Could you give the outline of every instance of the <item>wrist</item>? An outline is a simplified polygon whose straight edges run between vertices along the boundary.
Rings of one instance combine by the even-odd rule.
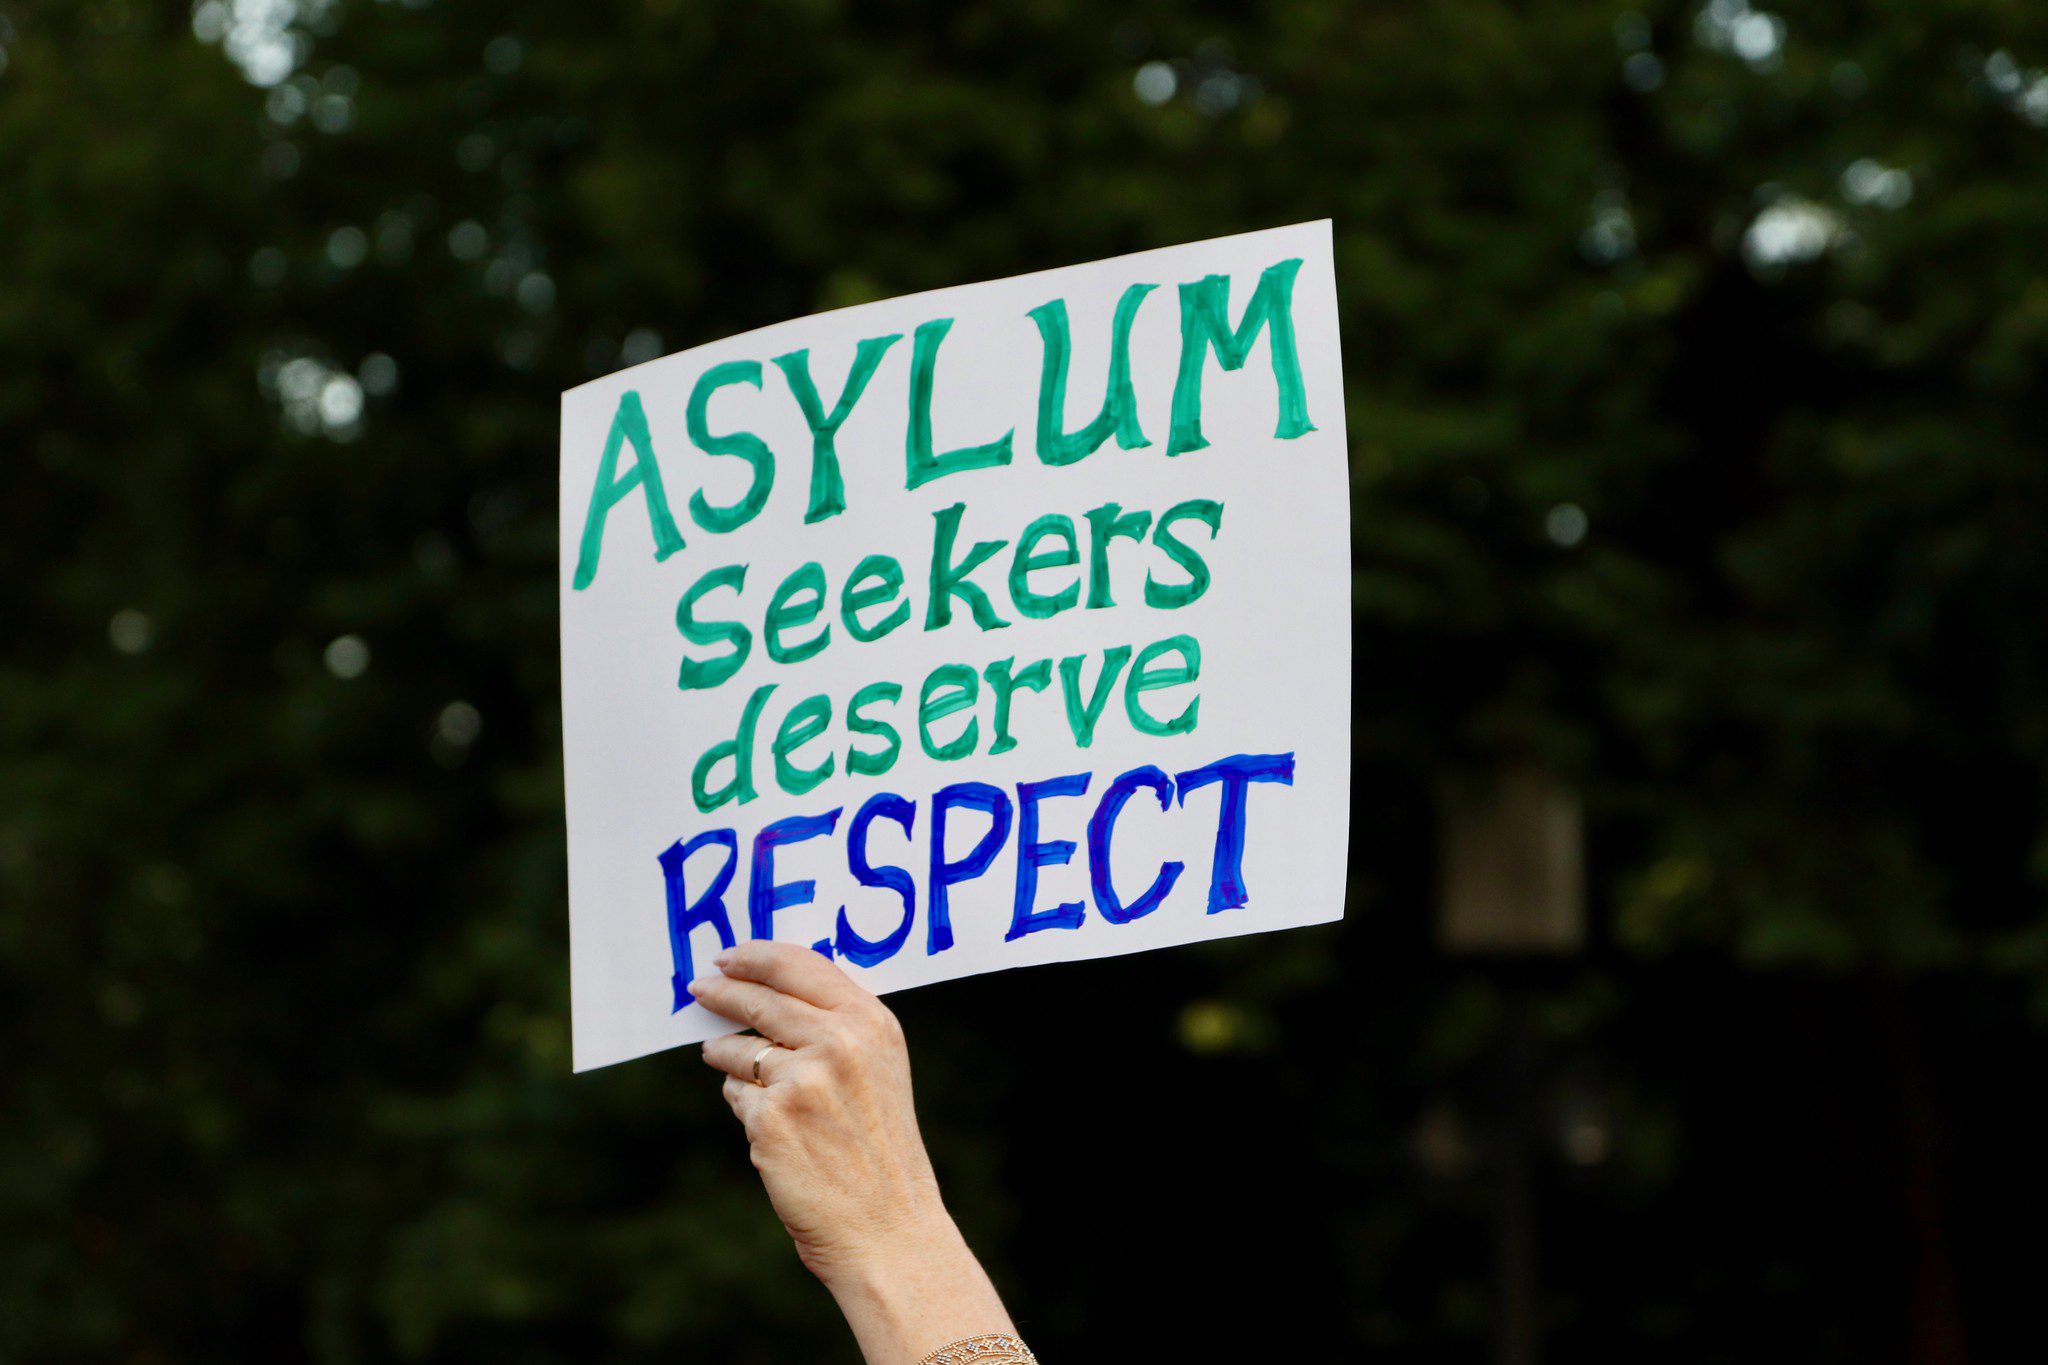
[[[944,1207],[940,1205],[911,1213],[825,1264],[812,1267],[820,1280],[837,1296],[852,1295],[874,1300],[889,1296],[907,1282],[934,1275],[957,1273],[960,1262],[973,1260],[961,1233]]]
[[[993,1286],[949,1215],[941,1208],[906,1227],[890,1243],[819,1276],[843,1310],[871,1365],[913,1365],[928,1353],[951,1342],[983,1334],[1014,1330]]]
[[[833,1237],[799,1238],[799,1247],[806,1265],[821,1282],[835,1291],[842,1284],[854,1289],[887,1277],[898,1264],[922,1262],[945,1254],[961,1237],[935,1187],[927,1197],[899,1197],[886,1216],[862,1219]]]

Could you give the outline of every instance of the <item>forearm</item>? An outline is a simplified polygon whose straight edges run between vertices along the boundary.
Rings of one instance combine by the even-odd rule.
[[[936,1349],[969,1337],[1015,1331],[993,1285],[951,1220],[942,1215],[884,1256],[832,1277],[828,1285],[852,1329],[868,1365],[915,1365]]]
[[[917,1126],[903,1032],[885,1006],[827,959],[799,945],[757,939],[718,955],[719,974],[691,982],[690,993],[719,1015],[760,1030],[760,1036],[730,1035],[705,1043],[703,1060],[726,1075],[722,1092],[747,1131],[752,1158],[803,1262],[834,1295],[869,1365],[919,1365],[938,1352],[945,1364],[1036,1365],[1014,1338],[1013,1327],[991,1283],[946,1211]],[[943,1348],[998,1334],[1004,1339],[950,1352]]]

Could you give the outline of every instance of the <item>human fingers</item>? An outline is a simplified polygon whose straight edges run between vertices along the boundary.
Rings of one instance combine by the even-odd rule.
[[[733,1034],[708,1041],[703,1046],[703,1060],[709,1065],[742,1082],[766,1084],[771,1081],[777,1066],[789,1049],[754,1034]]]
[[[755,982],[712,975],[691,982],[689,988],[691,995],[716,1014],[759,1032],[767,1039],[793,1048],[818,1038],[828,1031],[829,1020],[824,1011],[802,1000]]]
[[[843,969],[817,951],[796,944],[767,940],[751,940],[720,953],[715,961],[727,976],[758,982],[823,1009],[844,1008],[864,1003],[874,997],[853,982]]]
[[[729,1075],[722,1084],[722,1095],[737,1117],[751,1134],[760,1103],[765,1093],[763,1088]]]

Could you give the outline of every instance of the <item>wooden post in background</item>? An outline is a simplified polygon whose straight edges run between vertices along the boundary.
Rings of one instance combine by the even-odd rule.
[[[1585,934],[1585,885],[1582,814],[1577,794],[1549,773],[1527,764],[1508,767],[1491,780],[1454,782],[1444,790],[1441,828],[1439,944],[1450,953],[1571,953],[1582,947]]]
[[[1533,764],[1511,764],[1488,778],[1453,782],[1442,791],[1437,939],[1444,952],[1496,959],[1565,956],[1582,948],[1586,931],[1583,817],[1577,792]],[[1494,1193],[1496,1278],[1494,1330],[1497,1365],[1537,1365],[1542,1343],[1536,1179],[1546,1068],[1525,988],[1504,982],[1509,1008],[1499,1061],[1491,1140]]]

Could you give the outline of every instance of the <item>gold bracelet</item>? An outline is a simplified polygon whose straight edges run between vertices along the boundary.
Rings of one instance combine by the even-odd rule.
[[[1020,1339],[1008,1334],[987,1334],[958,1341],[943,1347],[922,1358],[918,1365],[1037,1365],[1036,1357]]]

